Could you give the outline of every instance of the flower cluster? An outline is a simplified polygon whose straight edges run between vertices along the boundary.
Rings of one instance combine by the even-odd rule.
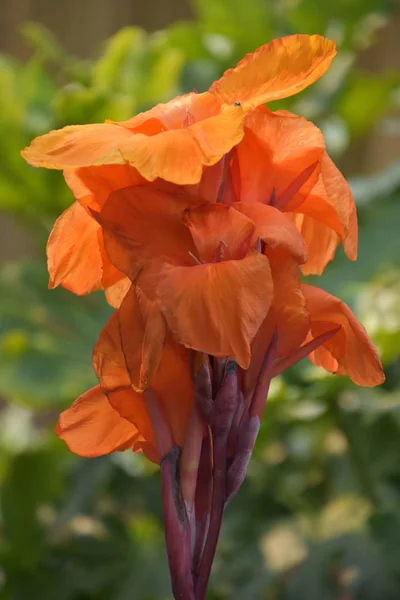
[[[319,36],[294,35],[271,42],[246,57],[204,93],[191,93],[142,113],[128,121],[68,127],[37,138],[22,154],[31,165],[63,170],[65,178],[77,201],[56,221],[47,248],[51,288],[60,284],[78,295],[102,289],[115,311],[103,330],[93,351],[93,365],[100,384],[84,394],[60,418],[56,431],[74,453],[89,457],[131,448],[161,465],[166,541],[175,598],[203,600],[225,505],[242,483],[259,428],[271,379],[304,357],[333,373],[346,374],[358,385],[375,386],[385,379],[377,353],[361,324],[343,302],[316,287],[301,283],[300,274],[321,274],[341,242],[349,259],[355,260],[357,251],[357,221],[354,201],[345,180],[327,154],[320,129],[303,118],[285,111],[270,112],[263,104],[298,93],[324,74],[336,52],[334,43]]]

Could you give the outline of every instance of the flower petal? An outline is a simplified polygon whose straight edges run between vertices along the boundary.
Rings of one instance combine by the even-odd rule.
[[[269,260],[274,287],[274,294],[271,307],[254,340],[251,347],[251,362],[249,368],[244,374],[246,391],[253,390],[256,383],[265,354],[277,327],[278,338],[277,354],[278,358],[286,356],[302,344],[310,328],[310,319],[307,311],[305,298],[301,290],[300,282],[299,269],[296,261],[280,249],[267,249],[266,254]]]
[[[189,253],[195,253],[195,248],[190,233],[184,223],[184,215],[187,208],[194,204],[196,200],[185,194],[177,195],[168,194],[148,186],[138,186],[113,192],[104,206],[98,218],[103,228],[106,252],[113,264],[134,281],[143,263],[152,258],[166,257],[172,262],[177,261],[190,264],[194,262]]]
[[[302,213],[319,221],[337,233],[343,243],[346,254],[350,260],[356,260],[357,255],[358,233],[356,206],[350,188],[342,175],[325,151],[321,160],[321,172],[318,181],[308,197],[300,206],[294,208],[295,212]],[[287,210],[292,210],[289,206]]]
[[[148,182],[132,167],[123,163],[123,165],[107,165],[92,167],[86,167],[75,169],[65,169],[64,175],[67,185],[69,186],[75,197],[83,206],[98,210],[104,205],[111,192],[128,187],[145,184]]]
[[[292,35],[276,39],[258,49],[241,60],[236,67],[225,72],[221,79],[213,83],[209,91],[217,96],[221,102],[231,103],[237,101],[241,102],[246,110],[250,110],[269,101],[285,98],[301,91],[313,83],[325,73],[336,53],[335,43],[318,35]]]
[[[158,290],[160,306],[176,339],[185,346],[220,357],[225,356],[234,357],[242,368],[247,368],[250,360],[250,345],[272,302],[273,286],[267,258],[260,254],[252,254],[243,259],[188,267],[166,265],[162,271]]]
[[[244,138],[237,148],[238,173],[234,177],[240,183],[240,200],[249,203],[259,202],[267,204],[272,195],[276,195],[277,201],[285,194],[290,186],[301,174],[314,165],[314,169],[306,180],[293,195],[286,210],[291,210],[306,199],[318,179],[319,171],[318,164],[324,154],[324,140],[320,130],[305,119],[284,111],[271,112],[264,107],[260,107],[246,117]]]
[[[67,289],[79,295],[87,294],[112,284],[121,279],[122,275],[110,262],[103,252],[103,246],[101,230],[98,224],[79,203],[75,201],[57,220],[49,237],[47,247],[48,269],[50,276],[49,288],[54,288],[61,284]]]
[[[283,248],[300,263],[304,263],[307,259],[307,249],[299,232],[287,216],[274,207],[259,203],[250,203],[241,202],[233,204],[233,207],[245,215],[255,223],[254,238],[260,238],[265,242],[267,247],[272,249],[279,248]]]
[[[69,449],[80,456],[89,457],[99,456],[120,450],[124,450],[131,447],[141,439],[136,427],[119,415],[111,406],[107,398],[99,386],[95,386],[77,399],[72,406],[61,414],[57,425],[56,432],[59,437],[64,440]]]
[[[329,262],[333,259],[340,240],[337,233],[319,221],[306,215],[298,213],[287,213],[287,216],[291,218],[298,229],[307,247],[308,254],[307,263],[300,265],[304,275],[314,274],[318,275],[322,273]]]
[[[212,262],[216,250],[222,242],[224,246],[229,258],[238,259],[243,258],[247,253],[254,230],[254,223],[239,211],[225,205],[219,204],[208,204],[188,210],[185,216],[185,222],[189,229],[197,249],[197,255],[201,261]]]
[[[137,391],[142,391],[150,385],[158,369],[164,350],[164,345],[166,337],[166,328],[164,320],[155,304],[147,299],[138,286],[132,286],[126,295],[120,307],[111,317],[101,333],[93,352],[93,363],[94,369],[102,385],[103,389],[110,390],[120,387],[133,385]]]
[[[244,112],[240,106],[220,106],[214,97],[207,93],[197,96],[196,102],[200,105],[203,97],[208,112],[198,111],[202,119],[188,124],[181,122],[179,129],[174,119],[174,128],[166,131],[162,123],[145,112],[127,123],[110,123],[87,125],[69,126],[37,138],[21,153],[30,165],[57,169],[70,169],[106,165],[122,165],[127,164],[136,169],[147,181],[153,181],[159,177],[177,184],[194,184],[199,182],[204,166],[210,166],[216,163],[240,141],[243,135]],[[182,112],[182,106],[177,112]]]
[[[307,341],[324,333],[336,325],[341,325],[341,329],[318,349],[309,355],[311,362],[331,372],[341,374],[347,373],[355,384],[370,387],[381,384],[385,379],[380,360],[376,349],[369,338],[366,331],[346,304],[337,298],[316,287],[303,284],[302,289],[306,299],[311,321],[311,332],[308,337]]]

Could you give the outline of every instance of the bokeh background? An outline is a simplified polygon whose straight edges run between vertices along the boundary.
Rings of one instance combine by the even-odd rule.
[[[356,264],[347,262],[341,251],[317,284],[349,301],[380,349],[388,379],[380,389],[359,389],[346,378],[331,377],[305,362],[274,381],[261,433],[245,484],[227,509],[208,597],[212,600],[399,600],[400,596],[400,5],[390,0],[192,0],[69,0],[2,0],[0,26],[0,377],[0,598],[7,600],[163,600],[171,597],[163,541],[158,470],[130,452],[87,461],[71,455],[53,432],[58,414],[95,381],[91,366],[91,349],[110,312],[101,293],[80,299],[62,290],[48,291],[44,243],[55,219],[73,200],[60,173],[31,169],[18,153],[35,136],[65,125],[125,118],[193,88],[202,91],[247,52],[277,36],[298,32],[323,34],[336,40],[340,52],[328,74],[309,90],[278,105],[310,118],[322,128],[330,154],[348,177],[358,204],[360,224],[360,258]]]

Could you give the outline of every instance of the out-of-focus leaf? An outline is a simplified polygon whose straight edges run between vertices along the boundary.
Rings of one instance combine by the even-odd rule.
[[[9,398],[38,406],[66,403],[96,383],[90,364],[92,348],[102,327],[110,313],[101,294],[87,298],[77,298],[61,289],[50,292],[47,289],[47,275],[45,268],[34,263],[28,264],[8,264],[2,268],[0,277],[4,287],[0,301],[0,393]],[[86,309],[82,310],[82,305],[86,303]]]
[[[400,85],[400,74],[394,73],[390,73],[386,75],[379,75],[365,74],[353,72],[351,77],[337,105],[337,112],[344,120],[348,122],[351,135],[356,136],[360,135],[375,125],[388,111],[392,103],[392,93],[396,87]]]

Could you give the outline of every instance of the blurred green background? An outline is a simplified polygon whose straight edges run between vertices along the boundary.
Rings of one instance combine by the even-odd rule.
[[[53,433],[58,414],[95,381],[91,368],[91,349],[110,312],[101,293],[80,299],[62,290],[48,291],[44,243],[55,219],[73,200],[60,173],[28,168],[18,153],[35,136],[68,124],[121,119],[195,87],[200,92],[249,51],[275,37],[296,32],[321,33],[336,40],[340,51],[329,73],[311,89],[278,105],[308,117],[322,127],[330,153],[350,181],[358,204],[360,224],[360,258],[356,264],[347,262],[341,251],[317,284],[349,301],[380,349],[388,381],[378,390],[359,389],[347,379],[327,375],[305,362],[274,381],[263,425],[246,482],[227,510],[208,596],[209,600],[398,600],[400,596],[400,86],[400,5],[390,0],[206,0],[143,3],[121,0],[84,0],[61,4],[45,0],[3,1],[1,27],[4,51],[0,56],[0,466],[1,495],[0,550],[0,598],[7,600],[156,600],[171,598],[163,539],[158,470],[130,452],[87,461],[70,454]]]

